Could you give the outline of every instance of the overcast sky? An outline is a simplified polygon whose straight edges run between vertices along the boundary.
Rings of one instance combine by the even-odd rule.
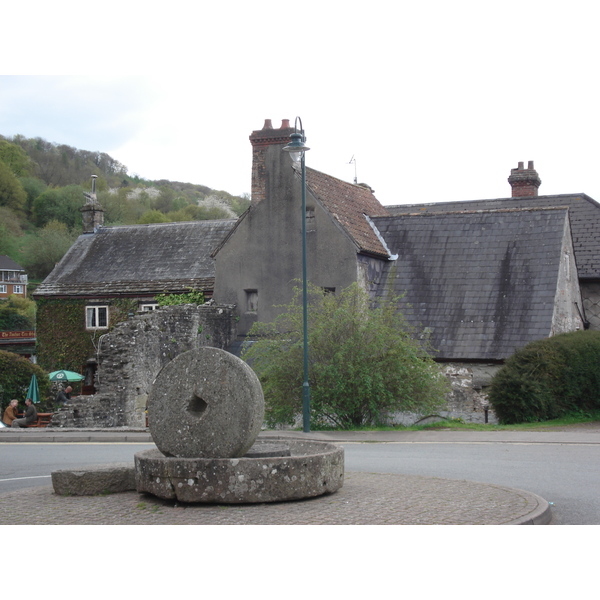
[[[306,158],[309,166],[348,181],[368,182],[383,205],[503,197],[511,195],[507,177],[519,161],[533,160],[543,183],[539,194],[585,193],[600,201],[598,134],[599,130],[597,3],[587,0],[569,2],[513,0],[491,3],[478,1],[364,2],[306,1],[296,4],[267,1],[215,3],[173,1],[163,5],[107,1],[90,9],[81,9],[82,3],[59,1],[31,10],[28,4],[8,10],[5,22],[22,23],[0,37],[0,135],[20,134],[87,150],[106,152],[143,178],[187,181],[238,194],[250,191],[251,148],[247,136],[270,118],[276,128],[286,119],[301,117],[311,149]]]

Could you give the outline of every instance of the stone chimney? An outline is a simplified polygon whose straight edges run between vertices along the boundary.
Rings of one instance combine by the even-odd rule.
[[[84,195],[86,199],[84,206],[80,209],[82,213],[83,229],[83,233],[94,233],[99,227],[103,226],[104,220],[104,212],[102,207],[97,200],[96,193],[96,175],[92,175],[92,190],[91,194],[84,192]]]
[[[267,157],[270,156],[270,160],[277,161],[281,161],[281,155],[286,155],[280,150],[290,142],[290,136],[294,131],[294,127],[290,127],[290,123],[289,119],[283,119],[279,129],[273,129],[272,123],[270,119],[266,119],[262,129],[253,131],[249,138],[252,146],[252,167],[251,200],[252,204],[256,204],[265,199],[267,187],[266,167],[268,162]]]
[[[538,189],[541,184],[541,181],[536,170],[535,171],[533,161],[529,161],[527,169],[524,168],[524,163],[519,161],[517,169],[511,169],[511,174],[508,180],[512,188],[512,197],[534,197],[538,196]]]

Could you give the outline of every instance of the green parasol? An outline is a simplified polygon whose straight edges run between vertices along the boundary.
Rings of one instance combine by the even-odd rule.
[[[72,382],[81,381],[85,379],[84,376],[74,372],[65,370],[60,370],[49,373],[49,377],[50,381],[65,382],[63,381]]]
[[[39,388],[36,375],[34,373],[31,378],[30,384],[27,393],[27,398],[31,399],[34,404],[40,402]]]

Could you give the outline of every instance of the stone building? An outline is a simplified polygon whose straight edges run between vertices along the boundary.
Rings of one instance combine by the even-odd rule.
[[[454,385],[448,413],[482,420],[486,401],[485,387],[504,360],[528,342],[559,333],[585,327],[600,328],[600,243],[597,239],[600,205],[583,194],[539,196],[540,179],[532,164],[512,170],[509,179],[513,192],[512,198],[435,204],[383,206],[368,186],[348,183],[308,167],[306,213],[302,214],[300,174],[283,150],[294,130],[285,119],[277,130],[268,119],[261,130],[252,131],[252,202],[248,210],[237,220],[161,224],[129,227],[103,227],[100,208],[91,198],[82,211],[90,225],[34,295],[41,301],[42,319],[56,319],[67,301],[78,300],[78,326],[91,335],[102,325],[107,332],[114,323],[127,319],[121,303],[126,298],[134,310],[152,306],[156,294],[166,291],[179,294],[189,288],[201,290],[219,306],[228,307],[227,318],[235,323],[228,349],[236,353],[254,322],[273,320],[282,305],[290,302],[301,275],[301,218],[307,217],[308,280],[325,291],[334,293],[357,281],[367,289],[375,302],[391,294],[403,294],[402,308],[408,321],[427,336]],[[51,339],[46,330],[38,333],[42,351]],[[140,415],[140,401],[128,413]],[[129,387],[128,395],[144,397]]]

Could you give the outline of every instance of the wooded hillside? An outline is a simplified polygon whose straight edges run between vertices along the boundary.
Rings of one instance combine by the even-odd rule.
[[[7,255],[26,269],[31,280],[41,280],[49,273],[81,232],[81,216],[80,209],[84,202],[84,191],[91,191],[91,175],[97,175],[96,186],[98,200],[105,210],[105,225],[118,225],[228,218],[239,216],[249,205],[249,196],[234,196],[224,191],[216,191],[202,185],[164,180],[151,181],[128,175],[126,166],[105,153],[77,149],[67,145],[48,142],[41,138],[26,138],[20,135],[9,137],[0,136],[0,255]]]

